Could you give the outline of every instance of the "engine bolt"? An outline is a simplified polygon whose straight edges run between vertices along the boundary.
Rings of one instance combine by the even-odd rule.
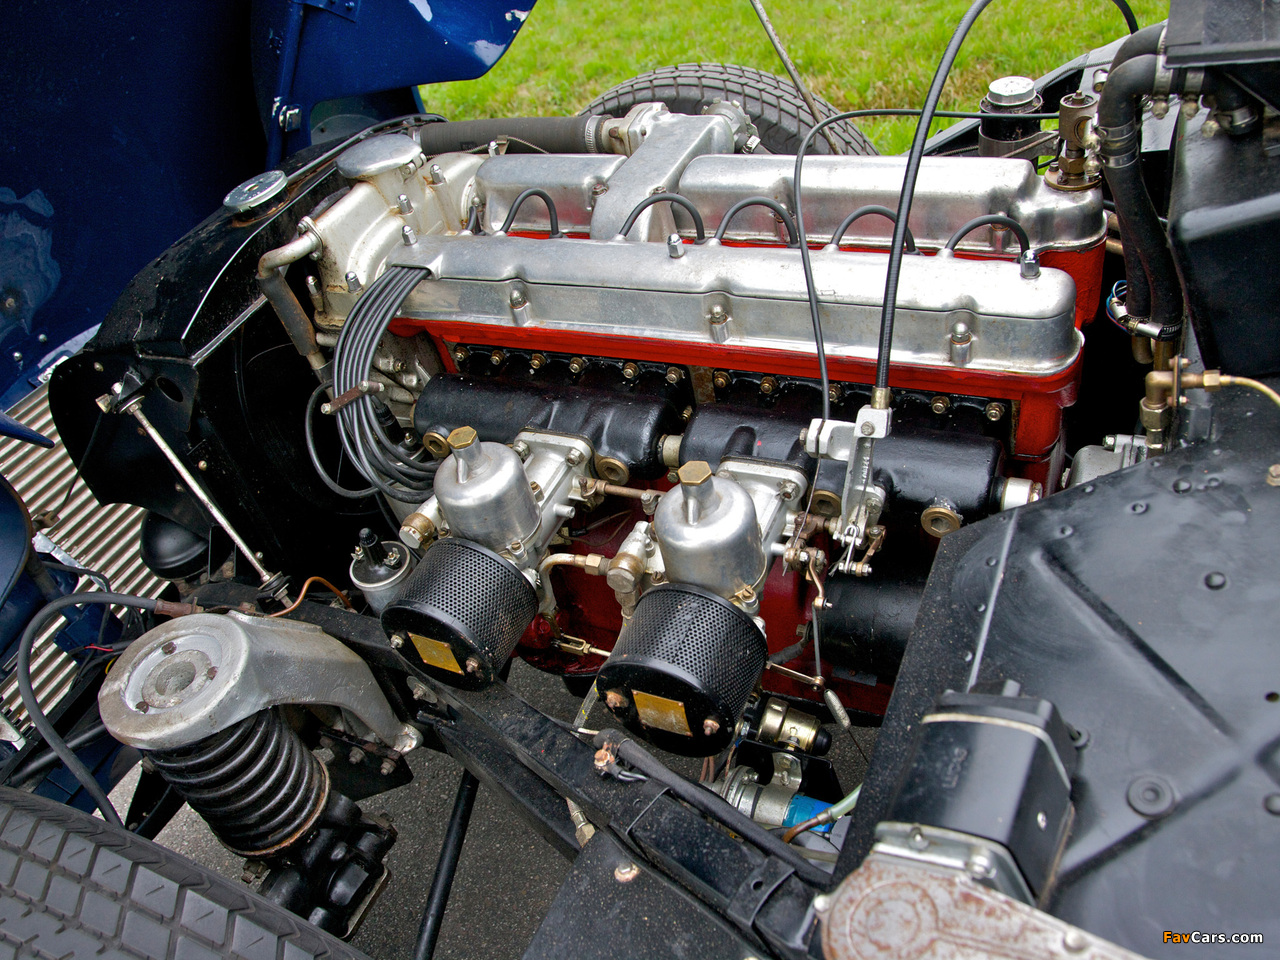
[[[149,705],[144,701],[138,701],[135,706],[137,711],[143,713],[147,713],[149,710]]]
[[[197,469],[202,472],[206,472],[208,469],[208,462],[205,460],[200,460],[197,464]]]
[[[606,693],[605,701],[608,707],[613,710],[617,710],[625,708],[628,704],[627,698],[616,690],[611,690]]]
[[[608,192],[608,184],[601,182],[596,182],[591,189],[591,195],[594,197],[598,197]]]
[[[465,664],[467,673],[474,674],[479,674],[482,669],[481,665],[477,658],[473,657],[468,657]]]
[[[777,388],[777,383],[776,378],[769,376],[765,376],[761,381],[759,389],[761,393],[767,396],[772,394]]]
[[[1266,478],[1266,484],[1273,486],[1280,486],[1280,464],[1273,464],[1268,468]]]
[[[951,406],[951,402],[948,396],[939,395],[932,398],[930,403],[930,407],[933,413],[940,415],[945,414]]]
[[[627,362],[622,369],[622,374],[624,378],[629,380],[634,379],[638,376],[639,368],[634,362]]]
[[[390,638],[390,643],[392,647],[398,649],[403,646],[405,638],[402,633],[393,633]]]
[[[416,233],[411,226],[405,225],[402,229],[402,233],[403,243],[407,246],[411,246],[417,244],[417,237]]]
[[[518,309],[527,305],[528,301],[527,297],[523,291],[518,289],[513,289],[509,296],[509,303],[513,308]]]
[[[408,678],[408,685],[413,699],[420,701],[434,702],[436,698],[428,686],[422,681],[415,677]]]
[[[720,723],[715,719],[710,717],[704,720],[703,729],[704,736],[712,736],[718,732],[720,728]]]
[[[389,758],[383,760],[379,770],[382,776],[387,776],[394,772],[396,766],[396,762]]]
[[[633,863],[625,863],[616,867],[614,872],[615,880],[621,883],[626,883],[631,881],[639,875],[639,869],[637,865]]]
[[[353,747],[348,756],[349,763],[353,765],[360,765],[366,757],[364,751],[357,747]]]
[[[673,366],[667,368],[665,376],[666,381],[670,384],[678,383],[683,377],[683,371],[678,367]]]
[[[842,397],[844,392],[842,387],[838,384],[832,384],[828,390],[828,399],[832,402],[838,402]]]
[[[717,304],[711,307],[708,318],[711,324],[721,324],[727,322],[728,317],[723,307]]]
[[[569,362],[569,369],[572,374],[579,374],[585,369],[585,360],[580,357],[573,357]]]
[[[411,214],[414,209],[412,202],[406,194],[399,194],[397,200],[397,206],[400,213],[405,215]]]
[[[994,402],[987,404],[984,411],[988,420],[994,422],[999,421],[1004,415],[1004,408],[1002,404]]]
[[[728,387],[730,383],[730,377],[725,371],[717,371],[713,377],[713,385],[718,389],[724,389]]]
[[[512,449],[522,460],[527,459],[531,451],[529,444],[525,441],[521,440],[517,440],[511,444]],[[531,486],[533,485],[531,481]]]
[[[210,666],[206,671],[206,678],[212,680],[217,676],[218,668],[215,666]]]
[[[463,348],[459,348],[454,351],[453,355],[456,363],[460,364],[466,361],[469,355],[468,349]]]
[[[535,353],[530,358],[530,367],[535,370],[542,368],[546,364],[547,360],[546,356],[541,353]]]
[[[163,644],[161,648],[163,653],[167,655],[171,655],[175,653],[177,648],[174,642],[170,641]]]
[[[583,462],[584,456],[580,450],[574,449],[568,452],[565,458],[567,463],[571,466],[576,466]]]
[[[494,349],[490,355],[490,361],[493,366],[500,366],[506,358],[505,352],[500,349]]]

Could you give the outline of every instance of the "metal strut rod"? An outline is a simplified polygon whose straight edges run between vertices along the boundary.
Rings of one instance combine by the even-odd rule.
[[[433,957],[442,922],[447,906],[455,873],[473,809],[479,782],[469,770],[464,769],[438,860],[426,907],[423,914],[412,960],[429,960]]]
[[[178,474],[189,490],[201,503],[249,562],[259,576],[264,586],[271,585],[278,575],[267,569],[195,477],[141,409],[141,394],[139,393],[115,408],[115,413],[126,413],[133,416]],[[114,398],[111,394],[98,399],[98,406],[106,412],[112,409]],[[280,584],[282,594],[285,584]]]

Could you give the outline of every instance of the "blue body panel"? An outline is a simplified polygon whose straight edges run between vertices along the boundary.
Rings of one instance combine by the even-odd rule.
[[[321,102],[430,83],[472,79],[484,75],[505,53],[537,0],[307,0],[301,3],[260,0],[254,5],[253,54],[259,111],[266,120],[270,162],[310,143],[311,110]],[[282,110],[298,109],[298,128],[282,133],[278,118]]]
[[[6,0],[4,57],[0,57],[0,410],[7,409],[36,384],[36,374],[56,359],[59,347],[78,350],[135,274],[218,207],[228,190],[274,163],[264,129],[271,132],[277,157],[310,144],[308,117],[316,102],[399,89],[405,113],[412,110],[411,85],[482,76],[506,50],[533,4],[516,0],[308,0],[199,0],[166,6],[140,0]],[[287,102],[302,104],[300,127],[284,141],[271,109],[281,90]]]

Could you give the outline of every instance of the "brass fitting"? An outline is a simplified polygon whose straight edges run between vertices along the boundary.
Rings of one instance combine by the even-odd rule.
[[[423,513],[415,512],[408,515],[402,522],[400,533],[400,540],[415,549],[422,549],[427,546],[437,538],[438,531],[433,521]]]

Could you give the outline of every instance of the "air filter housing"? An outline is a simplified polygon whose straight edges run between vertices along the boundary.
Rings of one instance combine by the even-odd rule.
[[[385,608],[381,618],[384,630],[405,635],[406,641],[399,649],[402,656],[449,685],[466,688],[479,688],[494,681],[537,612],[537,597],[534,588],[513,564],[480,544],[454,538],[443,538],[429,548],[397,598]]]
[[[766,639],[752,618],[730,602],[710,592],[689,585],[667,584],[654,587],[642,595],[630,620],[624,625],[613,651],[598,675],[597,685],[608,706],[627,728],[664,750],[689,756],[707,756],[720,751],[731,742],[736,724],[764,668],[767,654]]]

